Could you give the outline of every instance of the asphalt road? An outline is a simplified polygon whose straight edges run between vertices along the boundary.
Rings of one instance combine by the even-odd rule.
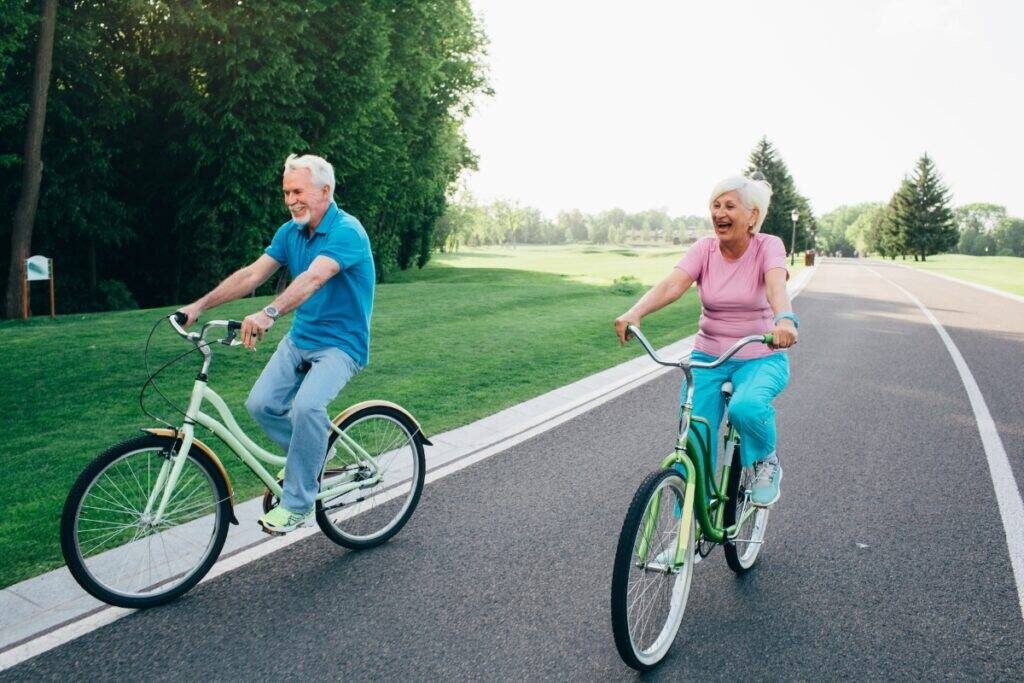
[[[718,549],[697,567],[685,622],[669,657],[652,679],[892,679],[949,678],[1021,680],[1024,676],[1024,627],[1002,526],[980,438],[963,385],[938,335],[919,310],[894,287],[853,261],[823,263],[795,304],[802,321],[800,345],[792,352],[792,384],[777,401],[784,494],[773,513],[761,564],[749,577],[736,579]],[[609,629],[609,583],[616,538],[634,489],[670,446],[674,435],[678,378],[670,374],[492,458],[430,485],[412,521],[395,540],[376,550],[350,554],[319,535],[200,586],[172,606],[136,613],[0,674],[0,680],[301,678],[439,680],[631,679],[636,675],[619,661]],[[1024,304],[893,266],[873,264],[872,269],[915,293],[946,327],[977,379],[1019,480],[1024,483],[1024,404],[1019,393],[1024,356]]]

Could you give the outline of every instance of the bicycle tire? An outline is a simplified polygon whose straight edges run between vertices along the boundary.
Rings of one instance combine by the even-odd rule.
[[[369,406],[350,415],[339,427],[351,436],[365,449],[379,459],[385,479],[370,489],[358,490],[327,500],[318,500],[316,504],[316,520],[324,534],[335,543],[353,550],[367,549],[385,543],[405,526],[418,504],[425,481],[425,459],[419,427],[403,412],[387,406]],[[338,462],[327,461],[321,475],[321,484],[346,467],[354,466],[345,461],[344,449],[339,448]],[[328,454],[339,436],[332,431],[328,446]],[[374,433],[383,435],[378,442]]]
[[[753,569],[759,560],[769,519],[770,508],[757,507],[737,533],[736,537],[723,543],[724,552],[728,567],[738,575],[742,575]],[[750,505],[747,493],[753,473],[751,468],[743,468],[740,455],[740,448],[738,444],[734,450],[726,493],[728,498],[724,512],[724,524],[727,528],[735,524],[738,519]]]
[[[143,485],[133,466],[128,466],[139,491],[128,490],[134,482],[121,474],[120,479],[126,486],[119,487],[114,472],[119,464],[128,463],[130,457],[145,453],[165,462],[164,454],[178,442],[167,436],[145,435],[128,440],[112,447],[98,456],[83,470],[70,490],[62,511],[60,537],[62,553],[72,576],[89,594],[110,605],[128,608],[149,608],[175,600],[196,585],[210,569],[222,550],[232,516],[227,483],[217,468],[200,449],[192,447],[165,514],[165,520],[176,519],[174,524],[167,523],[159,530],[152,526],[145,530],[144,515],[135,505],[143,506],[151,488]],[[205,545],[186,541],[200,550],[194,561],[187,561],[179,572],[181,560],[176,554],[167,550],[167,539],[174,545],[173,531],[191,534],[201,542],[206,535]],[[134,570],[142,585],[137,591],[129,591],[102,577],[115,564],[119,565],[116,578],[130,581],[129,569]],[[144,544],[150,563],[147,578],[142,580],[142,569],[136,569],[132,554],[140,554],[142,566],[147,559],[141,555]],[[153,541],[160,540],[155,556],[157,563],[162,550],[165,563],[155,568],[167,574],[164,578],[154,577]],[[84,549],[82,534],[95,533]],[[138,516],[134,532],[129,521]],[[133,537],[125,543],[117,544],[129,534]],[[107,502],[98,507],[85,502]],[[85,509],[100,510],[96,513],[83,513]],[[101,529],[114,529],[109,534]],[[204,493],[209,488],[208,500]]]
[[[684,504],[685,482],[677,470],[669,468],[649,474],[635,493],[622,526],[615,555],[611,591],[611,617],[614,640],[620,656],[628,666],[640,671],[652,670],[668,655],[682,622],[692,582],[696,541],[696,525],[691,516],[690,539],[682,567],[675,575],[650,565],[665,566],[649,560],[652,553],[661,554],[674,547],[680,525],[675,511]],[[646,513],[658,492],[667,490],[675,494],[666,501],[661,496],[653,531],[648,540],[654,539],[654,545],[648,548],[647,561],[639,568],[634,560],[638,543],[644,530]],[[647,607],[635,605],[641,600],[667,588],[669,599],[664,619],[654,616],[654,603]],[[634,595],[634,602],[630,602],[631,577],[638,576],[642,579],[649,574],[648,587],[664,578],[664,584],[656,589],[650,587]],[[658,630],[650,646],[644,647],[644,613]],[[661,542],[657,542],[662,512],[666,510],[668,534]]]

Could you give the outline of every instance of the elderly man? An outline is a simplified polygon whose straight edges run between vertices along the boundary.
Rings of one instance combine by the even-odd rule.
[[[280,316],[296,311],[292,327],[282,340],[249,394],[246,407],[270,438],[288,452],[282,501],[258,521],[265,532],[283,534],[312,521],[320,473],[326,456],[329,418],[325,407],[368,361],[369,329],[375,282],[375,271],[367,234],[358,220],[342,210],[333,201],[335,182],[333,167],[320,156],[288,156],[283,171],[283,197],[292,218],[277,230],[268,248],[256,261],[232,274],[208,294],[180,310],[188,317],[186,325],[194,323],[204,311],[252,292],[284,264],[295,279],[271,304],[243,319],[241,342],[251,350]]]

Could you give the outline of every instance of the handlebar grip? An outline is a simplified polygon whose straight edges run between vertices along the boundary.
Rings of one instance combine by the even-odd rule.
[[[184,312],[179,310],[174,313],[172,317],[179,325],[183,325],[188,321],[188,316]]]
[[[227,330],[230,333],[240,330],[242,326],[242,322],[233,320],[228,320]]]
[[[767,345],[771,345],[773,342],[773,336],[771,333],[767,333],[763,335],[763,343]]]

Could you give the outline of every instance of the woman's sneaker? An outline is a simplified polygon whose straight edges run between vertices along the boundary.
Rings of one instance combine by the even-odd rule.
[[[761,461],[755,464],[754,469],[755,478],[751,490],[750,501],[754,506],[763,507],[768,507],[774,504],[780,496],[780,484],[782,476],[782,467],[776,462]]]
[[[284,534],[304,525],[313,520],[315,511],[311,510],[307,513],[297,513],[289,511],[281,505],[274,507],[260,518],[258,522],[262,529],[269,534],[279,535]]]

